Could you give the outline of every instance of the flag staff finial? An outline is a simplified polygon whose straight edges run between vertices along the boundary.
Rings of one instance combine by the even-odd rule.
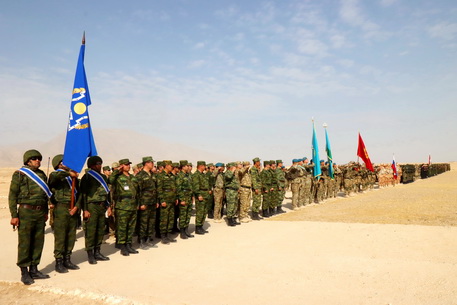
[[[327,123],[324,123],[323,126],[325,128],[327,128],[328,127]]]
[[[85,45],[85,31],[83,31],[82,44]]]

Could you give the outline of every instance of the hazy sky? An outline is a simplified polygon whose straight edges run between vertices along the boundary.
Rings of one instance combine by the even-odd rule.
[[[426,162],[430,152],[434,162],[457,160],[457,4],[456,0],[290,1],[216,1],[212,0],[144,1],[17,1],[3,1],[0,13],[0,102],[2,106],[0,137],[4,145],[34,140],[46,141],[66,130],[76,64],[83,31],[86,31],[86,70],[93,104],[89,109],[97,143],[97,128],[133,130],[163,139],[231,156],[236,160],[258,156],[265,160],[281,158],[290,164],[290,159],[311,155],[312,116],[314,117],[319,141],[321,158],[325,157],[325,140],[323,123],[327,123],[335,162],[344,163],[356,159],[357,133],[361,132],[373,163],[391,162],[393,152],[398,162]],[[123,139],[112,139],[121,145]]]

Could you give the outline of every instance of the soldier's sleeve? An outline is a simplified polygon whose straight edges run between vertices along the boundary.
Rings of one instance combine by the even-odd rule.
[[[200,180],[196,171],[192,176],[191,181],[192,181],[192,185],[195,198],[196,197],[200,196]]]
[[[22,175],[19,171],[15,171],[15,172],[12,176],[9,193],[9,207],[11,215],[12,218],[16,218],[18,217],[18,213],[17,206],[19,202],[18,203],[18,198],[20,190],[20,184],[22,179]]]
[[[160,204],[162,202],[163,186],[163,182],[162,175],[159,175],[157,181],[157,190],[158,194],[157,199],[158,197],[158,203]]]

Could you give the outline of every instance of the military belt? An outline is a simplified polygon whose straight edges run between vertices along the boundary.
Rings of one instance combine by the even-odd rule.
[[[251,189],[251,187],[249,186],[240,185],[242,186],[240,187]]]
[[[226,187],[226,189],[228,189],[238,191],[238,188]]]
[[[36,210],[45,210],[47,207],[47,205],[35,205],[23,204],[19,204],[19,207],[21,207],[25,209]]]

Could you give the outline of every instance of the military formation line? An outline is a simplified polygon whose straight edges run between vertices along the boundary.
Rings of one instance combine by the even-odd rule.
[[[263,167],[259,158],[254,158],[252,162],[210,163],[198,160],[195,171],[192,164],[185,160],[175,163],[169,160],[155,162],[151,156],[144,157],[141,163],[134,166],[132,175],[130,159],[123,159],[104,168],[102,159],[98,156],[88,157],[86,173],[79,180],[79,174],[69,169],[62,163],[63,155],[56,155],[51,162],[54,170],[48,177],[40,168],[42,159],[41,153],[35,150],[28,150],[23,157],[24,166],[13,173],[9,195],[9,206],[13,228],[18,228],[18,255],[17,264],[21,270],[21,281],[28,286],[36,279],[50,278],[38,270],[44,243],[44,228],[49,215],[54,234],[55,269],[59,274],[80,268],[70,260],[82,214],[86,250],[89,264],[110,260],[100,252],[104,236],[112,230],[116,239],[115,245],[123,256],[140,253],[132,246],[135,235],[138,240],[139,248],[145,250],[154,246],[153,237],[160,239],[164,245],[176,242],[174,233],[178,233],[181,239],[193,238],[189,225],[195,208],[195,233],[201,235],[209,233],[205,228],[206,218],[212,218],[216,224],[222,222],[224,214],[228,226],[234,227],[240,224],[273,216],[284,212],[282,207],[287,189],[292,191],[292,210],[298,209],[313,203],[319,203],[339,195],[350,196],[355,193],[373,189],[376,183],[381,187],[395,184],[402,180],[402,166],[395,173],[389,164],[376,165],[376,172],[368,171],[364,165],[354,162],[339,166],[333,163],[333,172],[329,173],[328,164],[321,160],[320,165],[322,174],[317,177],[313,174],[314,163],[306,158],[292,160],[293,165],[286,169],[281,160],[263,161]],[[445,165],[434,167],[433,173],[440,173],[450,169]],[[411,167],[404,167],[410,173]],[[425,169],[421,166],[421,176]]]

